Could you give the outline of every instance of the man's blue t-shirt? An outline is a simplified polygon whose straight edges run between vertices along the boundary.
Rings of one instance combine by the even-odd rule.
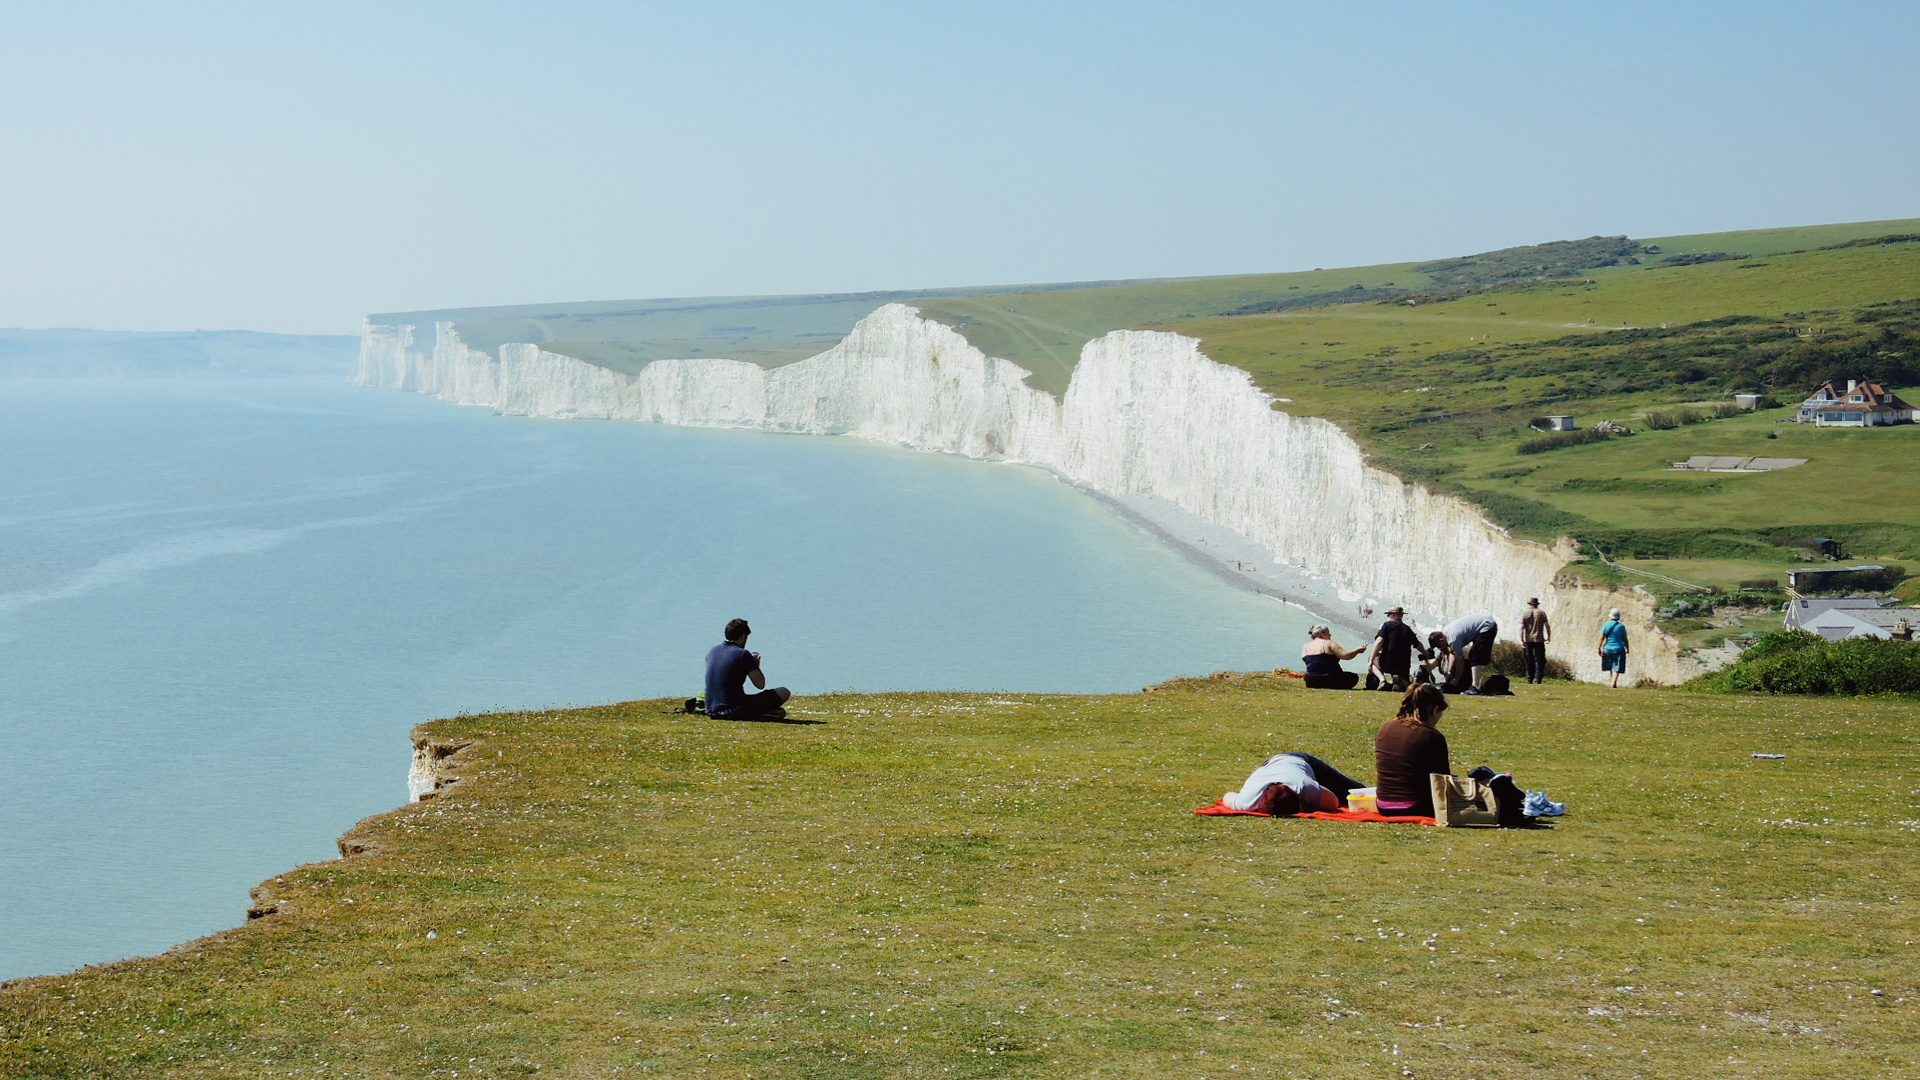
[[[729,642],[723,642],[711,649],[706,658],[706,709],[709,716],[722,716],[743,704],[746,697],[744,684],[748,676],[758,665],[749,650]]]

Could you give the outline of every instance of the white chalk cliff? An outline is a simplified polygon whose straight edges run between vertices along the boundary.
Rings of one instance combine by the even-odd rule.
[[[1671,683],[1692,676],[1699,667],[1652,625],[1652,606],[1644,592],[1586,588],[1558,577],[1573,551],[1511,538],[1465,500],[1432,492],[1368,464],[1360,446],[1332,422],[1281,413],[1245,372],[1207,359],[1195,339],[1168,332],[1116,331],[1086,344],[1063,399],[1027,386],[1025,369],[981,352],[953,329],[892,303],[868,315],[837,346],[809,359],[776,369],[725,359],[661,360],[630,376],[525,344],[503,344],[497,357],[465,346],[452,323],[437,323],[430,347],[407,325],[365,325],[357,384],[413,390],[511,415],[616,419],[853,436],[919,449],[1039,465],[1088,488],[1116,496],[1152,496],[1235,532],[1348,590],[1444,618],[1490,611],[1514,629],[1528,597],[1540,597],[1558,632],[1549,654],[1567,661],[1581,678],[1598,679],[1595,637],[1609,607],[1621,607],[1633,634],[1635,676]]]

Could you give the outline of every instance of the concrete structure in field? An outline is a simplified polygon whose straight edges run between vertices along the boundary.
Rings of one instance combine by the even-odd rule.
[[[1765,396],[1757,393],[1738,393],[1733,396],[1734,402],[1738,408],[1745,410],[1756,410]]]
[[[1545,417],[1546,426],[1544,430],[1551,431],[1571,431],[1576,430],[1575,418],[1570,415],[1554,414]]]
[[[1685,461],[1672,463],[1671,469],[1681,471],[1702,471],[1736,473],[1750,473],[1780,470],[1803,464],[1809,459],[1793,458],[1775,458],[1748,456],[1730,456],[1694,455]]]
[[[1914,408],[1878,383],[1849,379],[1842,390],[1836,381],[1826,383],[1800,405],[1795,417],[1796,422],[1812,423],[1818,426],[1845,426],[1854,427],[1879,426],[1914,421]]]

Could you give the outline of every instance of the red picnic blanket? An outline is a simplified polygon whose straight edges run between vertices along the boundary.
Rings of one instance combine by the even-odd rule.
[[[1437,825],[1436,819],[1429,816],[1387,816],[1374,811],[1361,811],[1347,809],[1333,812],[1323,811],[1299,814],[1295,817],[1340,822],[1380,822]],[[1194,814],[1211,816],[1238,815],[1272,817],[1270,815],[1254,811],[1230,809],[1221,800],[1209,805],[1195,809]]]

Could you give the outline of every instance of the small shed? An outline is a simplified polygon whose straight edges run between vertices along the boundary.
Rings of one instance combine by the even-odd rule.
[[[1553,431],[1576,431],[1575,418],[1571,415],[1549,415],[1544,418],[1546,422],[1546,430]]]
[[[1756,410],[1763,399],[1763,395],[1758,393],[1738,393],[1733,396],[1734,402],[1738,408],[1745,410]]]
[[[1816,549],[1821,554],[1832,560],[1837,560],[1842,557],[1842,546],[1839,541],[1829,538],[1816,538],[1812,541]]]
[[[1804,586],[1809,589],[1819,589],[1825,586],[1831,575],[1843,573],[1857,573],[1883,570],[1884,567],[1877,565],[1855,565],[1813,569],[1794,569],[1788,571],[1789,588],[1798,591]]]

